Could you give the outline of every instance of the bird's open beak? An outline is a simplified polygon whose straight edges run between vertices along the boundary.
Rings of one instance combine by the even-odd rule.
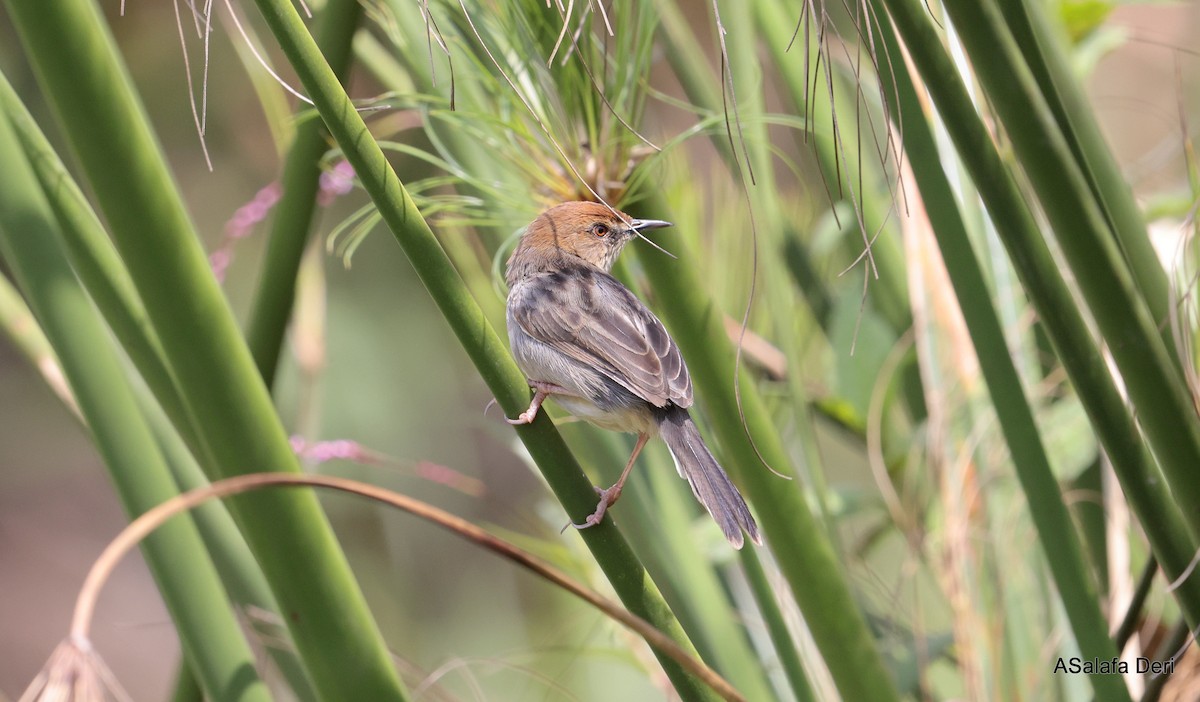
[[[671,227],[672,223],[660,220],[648,220],[634,219],[631,223],[632,229],[638,232],[646,230]]]

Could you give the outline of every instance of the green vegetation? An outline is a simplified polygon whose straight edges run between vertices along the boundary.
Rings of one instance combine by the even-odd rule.
[[[394,438],[402,461],[360,451],[367,462],[403,464],[428,477],[398,487],[474,519],[614,598],[724,676],[749,700],[1054,699],[1133,700],[1148,680],[1052,673],[1058,658],[1157,654],[1125,643],[1130,622],[1167,631],[1200,624],[1200,577],[1186,578],[1200,543],[1200,417],[1197,413],[1192,218],[1199,177],[1183,156],[1171,188],[1134,194],[1084,92],[1079,66],[1120,45],[1092,3],[971,0],[637,2],[325,0],[310,21],[287,0],[257,0],[232,35],[283,163],[264,253],[226,232],[249,262],[223,290],[204,253],[212,242],[192,220],[211,206],[178,185],[142,103],[163,99],[135,85],[93,0],[6,1],[36,86],[0,80],[0,235],[0,326],[41,369],[57,362],[124,507],[131,516],[210,479],[303,466],[287,437]],[[265,490],[172,522],[143,548],[184,647],[177,698],[261,699],[284,687],[302,699],[468,699],[477,685],[487,699],[643,697],[668,686],[685,701],[720,698],[680,662],[575,608],[499,570],[477,578],[474,552],[449,566],[420,527],[296,490]],[[503,265],[523,226],[547,205],[587,198],[676,225],[630,247],[616,273],[657,312],[680,345],[693,377],[702,432],[757,514],[767,545],[731,552],[655,443],[644,453],[621,502],[597,528],[558,534],[566,520],[581,521],[627,457],[632,440],[569,421],[556,406],[515,431],[469,403],[489,395],[508,417],[526,407],[530,392],[505,343]],[[503,681],[445,674],[443,647],[471,662],[513,647],[551,640],[564,649],[510,661]],[[317,207],[344,160],[354,171],[352,206]],[[1172,258],[1155,252],[1142,203],[1173,228]],[[338,290],[370,282],[387,302],[365,309],[343,302]],[[184,10],[183,28],[205,40],[209,17],[199,4]],[[251,610],[275,627],[264,658],[258,632],[242,625]],[[191,66],[213,93],[250,87]],[[289,87],[269,77],[247,46],[260,43]],[[397,586],[444,569],[456,587]],[[56,149],[32,114],[49,110],[64,145]],[[1185,107],[1176,147],[1191,155]],[[422,610],[452,613],[432,625]]]

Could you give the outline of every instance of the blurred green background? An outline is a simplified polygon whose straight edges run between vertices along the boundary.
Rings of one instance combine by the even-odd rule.
[[[595,579],[575,533],[552,534],[566,518],[495,408],[484,414],[490,395],[392,237],[377,231],[357,249],[350,268],[334,255],[320,255],[326,306],[323,335],[307,343],[316,365],[304,368],[296,361],[294,337],[284,353],[276,404],[289,429],[311,440],[350,439],[397,461],[369,467],[334,461],[319,469],[381,484],[436,504],[475,522],[554,543],[560,537],[566,550],[555,553]],[[352,497],[321,497],[391,649],[414,678],[443,679],[460,699],[518,700],[664,698],[661,675],[644,650],[594,612],[532,577],[429,525]],[[100,461],[76,422],[22,357],[5,341],[0,349],[0,693],[16,698],[65,631],[76,590],[92,560],[125,522]],[[207,143],[214,170],[207,170],[191,116],[172,10],[168,3],[131,3],[121,18],[116,0],[102,3],[208,250],[219,248],[227,220],[278,174],[280,164],[271,132],[227,31],[214,33],[209,77]],[[1117,8],[1106,23],[1125,32],[1090,71],[1087,84],[1091,101],[1138,195],[1150,199],[1178,185],[1181,167],[1178,107],[1194,84],[1177,82],[1176,70],[1195,77],[1200,3],[1141,3]],[[164,699],[179,661],[178,641],[149,574],[137,557],[129,558],[105,591],[94,630],[96,645],[135,699]],[[937,600],[936,587],[910,575],[898,534],[886,545],[845,566],[870,611],[885,620],[913,617],[906,587],[916,587]],[[848,496],[876,489],[869,467],[853,438],[828,417],[817,424],[830,491]],[[0,9],[0,65],[53,141],[59,139],[7,16]],[[237,243],[224,286],[237,316],[244,321],[263,253],[265,225]],[[811,172],[788,186],[794,209],[814,228],[829,202]],[[870,392],[874,379],[821,377],[834,363],[819,359],[803,373],[818,399],[839,400],[833,388]],[[685,129],[691,115],[652,99],[642,122],[653,139]],[[418,460],[443,465],[481,482],[483,492],[472,494],[413,475]],[[318,214],[317,240],[369,200],[356,189]],[[841,277],[831,268],[819,274],[847,302],[839,310],[852,324],[860,272]],[[720,278],[728,269],[716,264],[711,282],[728,299],[744,295],[745,270]],[[889,348],[875,345],[868,318],[856,351],[858,362],[881,361]],[[680,88],[660,57],[655,60],[652,86],[682,100]],[[704,37],[709,37],[707,2],[679,3]],[[1009,539],[1034,545],[1036,537],[1026,515],[1015,514]],[[348,92],[357,99],[377,95],[382,88],[358,70]],[[708,143],[695,139],[692,162],[716,171],[718,162]],[[402,181],[430,172],[412,159],[395,158]],[[845,521],[842,537],[851,542],[865,536],[866,522]],[[848,334],[831,340],[826,353],[849,358]],[[748,599],[747,587],[733,574],[730,587],[734,598]],[[1155,243],[1173,247],[1177,232],[1166,228]],[[698,528],[702,550],[713,544],[704,526]],[[1024,339],[1027,328],[1008,331]],[[768,88],[768,104],[779,100]]]

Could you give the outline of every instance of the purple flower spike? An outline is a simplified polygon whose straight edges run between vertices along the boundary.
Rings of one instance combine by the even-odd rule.
[[[220,282],[224,282],[227,270],[232,260],[232,252],[229,247],[225,246],[211,253],[209,257],[210,266],[216,279]]]
[[[340,440],[310,442],[301,436],[293,435],[289,440],[292,449],[297,456],[318,463],[322,463],[333,460],[345,460],[361,464],[373,465],[390,464],[406,468],[419,478],[446,486],[469,495],[480,496],[487,492],[483,482],[446,466],[423,460],[410,464],[396,460],[367,448],[354,441]]]
[[[319,180],[320,189],[318,194],[317,201],[322,207],[330,205],[336,198],[349,192],[353,189],[355,174],[354,170],[348,161],[341,160],[328,170],[321,173]]]

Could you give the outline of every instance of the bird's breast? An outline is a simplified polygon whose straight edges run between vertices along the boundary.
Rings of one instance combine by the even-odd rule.
[[[526,333],[514,319],[510,299],[507,320],[510,345],[516,363],[529,380],[552,383],[566,389],[567,395],[555,394],[551,396],[557,403],[573,415],[606,429],[625,432],[656,433],[657,424],[654,420],[650,404],[596,369],[571,357]]]

